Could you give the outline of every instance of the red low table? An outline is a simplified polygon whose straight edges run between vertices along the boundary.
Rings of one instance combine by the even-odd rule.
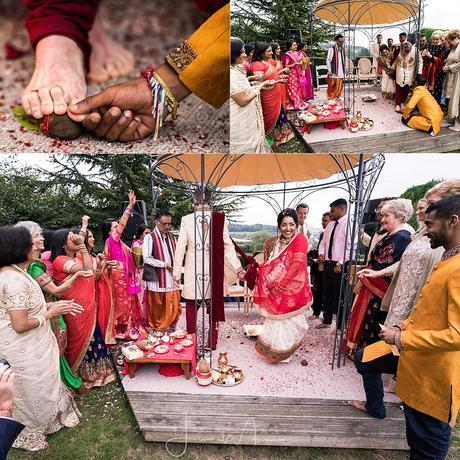
[[[193,345],[186,347],[185,346],[181,352],[175,350],[173,346],[185,339],[178,339],[173,342],[165,344],[169,346],[169,352],[161,354],[154,352],[154,348],[148,353],[153,356],[145,356],[131,360],[125,359],[128,366],[130,378],[133,378],[136,372],[137,364],[156,363],[162,364],[169,363],[180,364],[187,380],[190,379],[191,374],[190,371],[190,365],[193,371],[196,367],[196,335],[192,334]]]
[[[311,125],[323,123],[335,122],[339,122],[342,129],[345,129],[346,125],[346,115],[343,107],[338,113],[334,113],[334,107],[329,109],[331,113],[325,117],[321,115],[315,115],[318,117],[313,121],[308,123],[304,122],[308,135],[311,131]],[[311,114],[312,105],[310,104],[307,109]]]

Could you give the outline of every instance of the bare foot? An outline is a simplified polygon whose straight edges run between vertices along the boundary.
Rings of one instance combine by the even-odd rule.
[[[68,105],[84,98],[86,94],[86,88],[83,53],[74,41],[64,36],[50,35],[39,41],[35,53],[35,69],[29,84],[22,94],[21,101],[25,111],[30,115],[38,119],[53,113],[60,115],[66,113]]]
[[[395,109],[395,112],[401,113],[401,107],[398,105],[396,105],[394,111]]]
[[[455,123],[455,125],[454,126],[450,126],[449,129],[456,132],[460,132],[460,124]]]
[[[348,404],[355,408],[359,410],[367,413],[364,402],[356,400],[350,400],[349,399]]]
[[[105,81],[111,79],[115,79],[129,73],[134,69],[135,61],[133,54],[119,44],[107,35],[99,21],[97,19],[89,35],[89,41],[92,47],[92,51],[90,57],[90,68],[88,78],[94,81],[99,82]]]

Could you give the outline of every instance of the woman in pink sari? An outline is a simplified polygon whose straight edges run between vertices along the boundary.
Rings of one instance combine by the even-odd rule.
[[[289,68],[290,70],[287,83],[287,93],[288,99],[287,106],[287,110],[303,110],[306,106],[301,89],[301,82],[304,78],[304,72],[301,66],[301,60],[297,52],[297,43],[295,40],[289,39],[286,43],[288,50],[282,59],[282,63],[285,68]]]
[[[84,307],[84,311],[76,316],[68,314],[64,317],[67,327],[67,343],[65,354],[67,360],[73,372],[83,380],[83,385],[86,389],[107,384],[115,379],[115,371],[100,329],[97,320],[95,282],[95,276],[86,277],[79,277],[65,292],[61,297],[62,300],[72,300]],[[93,272],[94,268],[92,258],[84,244],[83,236],[74,234],[68,229],[54,231],[52,236],[50,260],[53,264],[55,284],[60,285],[64,283],[78,271],[85,270]]]
[[[113,334],[111,339],[118,338],[129,340],[136,340],[140,334],[145,333],[144,325],[145,321],[138,296],[142,289],[140,277],[133,260],[130,248],[120,239],[136,202],[136,197],[133,191],[129,191],[129,204],[119,221],[111,218],[103,222],[103,235],[106,240],[104,253],[107,261],[116,261],[109,273],[113,296],[113,306],[107,319],[107,329],[106,334]]]
[[[278,214],[278,228],[281,234],[276,240],[268,260],[259,267],[256,287],[254,294],[254,301],[260,314],[265,318],[262,334],[258,337],[255,350],[269,362],[279,362],[287,360],[300,345],[308,328],[307,316],[306,312],[312,302],[312,294],[307,269],[308,239],[301,233],[297,233],[298,220],[296,211],[292,209],[287,209]]]
[[[283,105],[285,80],[281,79],[274,65],[272,58],[272,49],[270,43],[256,43],[255,47],[252,67],[254,78],[261,82],[268,81],[274,82],[273,84],[262,89],[260,93],[264,120],[265,133],[272,139],[275,145],[279,145],[288,141],[294,137],[294,132],[288,121],[284,106]]]
[[[306,53],[307,49],[307,45],[304,43],[299,43],[297,52],[301,60],[301,68],[303,72],[303,80],[301,77],[300,85],[301,87],[302,97],[304,101],[307,101],[314,98],[313,83],[311,71],[310,66],[310,59]]]

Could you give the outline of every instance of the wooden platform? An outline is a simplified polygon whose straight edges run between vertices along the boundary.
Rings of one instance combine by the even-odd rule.
[[[397,404],[387,404],[387,419],[380,420],[367,416],[348,405],[346,401],[276,397],[260,397],[237,395],[202,395],[178,393],[127,391],[127,396],[137,421],[146,441],[180,443],[294,446],[381,449],[407,450],[404,415]]]
[[[315,142],[309,143],[310,148],[317,153],[447,153],[460,152],[460,133],[454,132],[445,126],[436,137],[431,137],[426,133],[415,130],[400,132],[390,132],[383,134],[370,135],[353,138],[339,139],[321,142]]]

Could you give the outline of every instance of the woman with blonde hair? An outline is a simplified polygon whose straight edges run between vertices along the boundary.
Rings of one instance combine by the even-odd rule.
[[[446,98],[448,101],[448,115],[452,120],[455,125],[448,128],[454,131],[460,131],[460,45],[460,30],[456,29],[448,32],[446,38],[450,49],[450,53],[447,57],[443,70],[446,75],[446,80],[445,84],[446,90]]]
[[[411,233],[403,227],[413,213],[413,208],[410,200],[400,198],[387,201],[381,210],[381,227],[388,232],[375,246],[371,253],[367,268],[359,273],[359,292],[353,307],[348,334],[348,340],[347,347],[352,355],[356,350],[379,340],[380,324],[384,323],[387,313],[381,310],[382,301],[390,284],[389,276],[380,276],[373,278],[365,276],[368,271],[380,271],[399,261],[411,240]]]
[[[423,59],[423,69],[422,74],[426,79],[428,88],[437,102],[441,104],[444,76],[442,69],[449,52],[446,46],[442,42],[442,31],[433,31],[431,38],[431,44],[421,52]]]

